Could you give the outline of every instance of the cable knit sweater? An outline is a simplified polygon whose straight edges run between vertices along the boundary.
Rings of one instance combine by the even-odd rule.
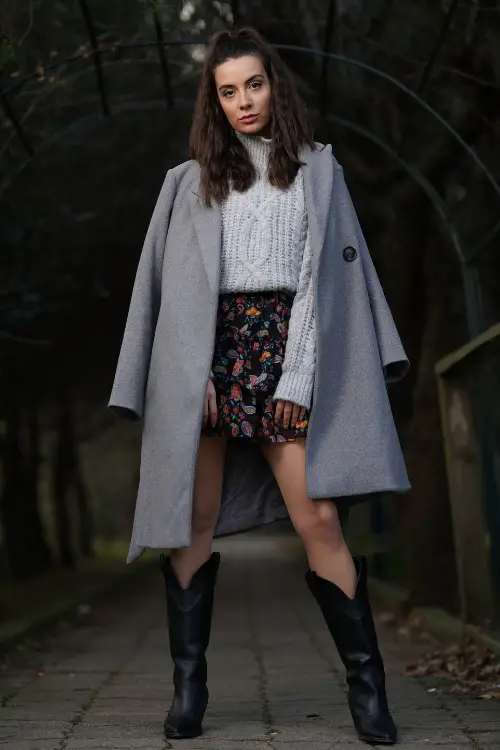
[[[221,293],[285,290],[295,294],[292,308],[282,373],[273,400],[287,400],[308,408],[311,404],[315,364],[315,328],[311,271],[311,248],[308,230],[302,169],[287,191],[272,186],[266,176],[272,141],[258,136],[248,136],[237,133],[248,152],[257,172],[256,182],[245,193],[232,190],[222,206],[222,245],[220,289]]]

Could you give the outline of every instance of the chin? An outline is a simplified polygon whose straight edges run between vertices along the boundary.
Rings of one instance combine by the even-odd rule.
[[[246,124],[238,122],[236,129],[243,134],[252,135],[258,135],[264,132],[268,126],[268,122],[263,126],[260,121],[253,122],[255,123]]]

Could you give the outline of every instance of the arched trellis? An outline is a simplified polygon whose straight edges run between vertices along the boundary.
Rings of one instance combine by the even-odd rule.
[[[381,148],[393,158],[424,190],[438,214],[442,224],[447,230],[450,243],[460,264],[469,336],[473,338],[482,331],[481,296],[477,271],[472,264],[500,230],[500,222],[487,232],[470,251],[466,252],[458,230],[451,221],[444,203],[435,189],[422,173],[404,159],[402,154],[361,126],[336,115],[329,115],[323,106],[324,118],[356,132]],[[174,100],[165,49],[169,47],[201,45],[207,42],[199,40],[164,40],[158,13],[154,10],[156,41],[114,44],[108,48],[98,46],[86,0],[81,0],[80,4],[87,24],[92,47],[97,86],[100,92],[101,114],[108,117],[112,110],[106,93],[102,56],[107,53],[124,52],[136,49],[157,47],[165,93],[165,101],[161,104],[170,108],[187,104],[185,100]],[[358,60],[327,51],[293,45],[277,44],[276,49],[323,58],[322,85],[325,81],[327,63],[331,61],[356,67],[388,83],[413,100],[446,130],[472,160],[477,168],[483,175],[500,201],[500,186],[486,165],[471,147],[462,139],[460,135],[422,96],[385,72]],[[11,102],[11,97],[22,89],[28,82],[37,78],[35,73],[13,84],[7,89],[0,91],[0,100],[26,153],[26,157],[0,185],[0,197],[17,173],[23,170],[36,154],[54,142],[53,136],[34,148],[22,123],[17,117]],[[87,52],[50,64],[45,67],[47,72],[64,64],[70,64],[89,56]],[[426,81],[430,73],[430,66],[437,56],[433,53],[424,73]],[[123,105],[114,109],[115,114],[124,110]]]

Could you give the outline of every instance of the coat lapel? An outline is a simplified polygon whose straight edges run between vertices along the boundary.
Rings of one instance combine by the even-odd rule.
[[[333,161],[330,147],[326,147],[321,150],[304,149],[300,156],[303,163],[304,186],[310,236],[313,250],[315,270],[318,268],[320,255],[324,244],[329,212],[332,199],[333,175]]]
[[[217,204],[207,207],[202,199],[198,176],[194,181],[187,193],[188,199],[197,236],[199,248],[210,289],[215,295],[218,291],[219,285],[221,242],[222,237],[221,228],[222,221],[220,208]]]

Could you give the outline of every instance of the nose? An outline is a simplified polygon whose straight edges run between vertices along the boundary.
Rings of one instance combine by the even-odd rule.
[[[250,93],[246,88],[241,94],[240,97],[239,104],[239,108],[242,110],[246,110],[250,108],[252,104]]]

